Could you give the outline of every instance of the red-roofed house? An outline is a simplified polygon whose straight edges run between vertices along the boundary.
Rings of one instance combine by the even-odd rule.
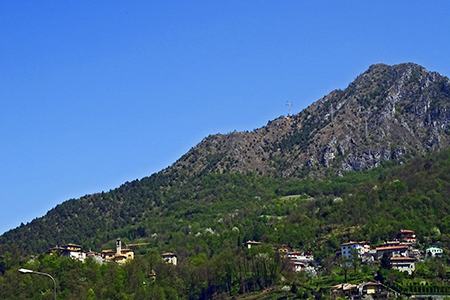
[[[56,253],[69,258],[76,259],[82,261],[86,258],[86,252],[81,249],[83,248],[79,245],[73,244],[67,244],[60,247],[57,246],[48,250],[47,253],[51,254]]]
[[[410,275],[414,272],[415,268],[415,260],[414,258],[406,257],[391,257],[390,262],[391,260],[391,265],[393,269],[396,269],[402,272],[406,272]]]
[[[86,257],[86,253],[83,251],[81,246],[80,245],[72,244],[68,244],[63,246],[62,247],[62,256],[71,257],[69,258],[77,259],[83,261]]]
[[[377,247],[376,250],[376,255],[377,259],[381,258],[385,252],[388,252],[389,256],[394,257],[405,257],[409,256],[409,247],[406,245],[400,245],[398,246],[385,246]]]
[[[416,241],[416,237],[414,231],[410,230],[407,230],[401,229],[397,235],[397,239],[404,242],[411,243],[415,243]]]

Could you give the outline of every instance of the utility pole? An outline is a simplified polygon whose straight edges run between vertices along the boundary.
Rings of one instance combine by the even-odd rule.
[[[287,114],[288,118],[291,114],[291,108],[293,105],[291,100],[288,100],[286,104],[287,107],[288,105],[288,116]]]

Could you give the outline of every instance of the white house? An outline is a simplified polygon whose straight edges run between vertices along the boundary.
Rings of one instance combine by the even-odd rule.
[[[253,246],[261,245],[261,242],[247,240],[249,241],[246,242],[242,244],[244,245],[249,249]]]
[[[425,249],[425,254],[427,258],[434,257],[441,257],[443,253],[442,247],[436,246],[437,245],[433,245],[428,247]]]
[[[306,263],[298,260],[292,260],[293,264],[294,264],[294,268],[292,269],[296,272],[299,272],[306,269],[307,265]]]
[[[352,249],[356,249],[360,258],[365,252],[369,252],[370,251],[370,247],[369,243],[364,241],[358,242],[350,241],[352,242],[345,243],[341,245],[341,255],[344,257],[351,258],[351,255]]]
[[[83,260],[86,259],[86,252],[83,251],[81,246],[80,245],[72,244],[66,244],[68,245],[61,246],[60,251],[61,249],[61,255],[67,257],[69,257],[73,259],[77,259],[81,261],[85,261]]]
[[[306,253],[294,252],[290,252],[286,254],[286,258],[288,258],[292,260],[296,260],[305,262],[309,262],[314,260],[312,254]]]
[[[376,249],[376,253],[377,259],[381,258],[386,251],[388,253],[390,257],[408,257],[409,255],[409,247],[406,245],[400,245],[398,246],[385,246],[377,247]]]
[[[415,268],[415,260],[414,258],[406,257],[391,257],[390,259],[392,268],[398,270],[402,272],[406,272],[410,275],[414,272]]]
[[[177,256],[173,253],[165,253],[160,255],[162,256],[162,257],[165,261],[174,265],[177,265]]]

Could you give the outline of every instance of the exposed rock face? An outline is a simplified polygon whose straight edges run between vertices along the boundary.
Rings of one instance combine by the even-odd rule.
[[[400,162],[406,157],[432,152],[445,148],[449,145],[450,121],[450,83],[448,78],[412,63],[391,66],[381,64],[373,65],[344,90],[335,90],[299,113],[289,117],[281,117],[270,122],[265,126],[251,132],[235,132],[225,135],[220,134],[207,137],[173,165],[175,169],[198,173],[211,171],[228,172],[241,172],[254,171],[260,173],[270,173],[285,177],[301,177],[306,175],[321,176],[329,168],[338,174],[342,171],[360,171],[379,166],[384,160],[396,160]]]

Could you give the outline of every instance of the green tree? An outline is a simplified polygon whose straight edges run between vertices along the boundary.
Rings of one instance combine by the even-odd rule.
[[[347,256],[343,255],[341,255],[337,260],[338,264],[342,270],[344,274],[344,281],[347,282],[348,277],[348,272],[351,267],[351,261]]]
[[[388,252],[384,252],[381,259],[380,263],[380,267],[383,269],[390,270],[392,267],[390,258],[391,258]]]
[[[361,264],[361,260],[360,255],[358,249],[354,248],[350,249],[350,258],[351,264],[353,268],[354,272],[354,280],[358,279],[357,278],[357,270],[358,268]]]
[[[87,300],[95,300],[96,298],[94,290],[91,287],[88,291],[87,296]]]

